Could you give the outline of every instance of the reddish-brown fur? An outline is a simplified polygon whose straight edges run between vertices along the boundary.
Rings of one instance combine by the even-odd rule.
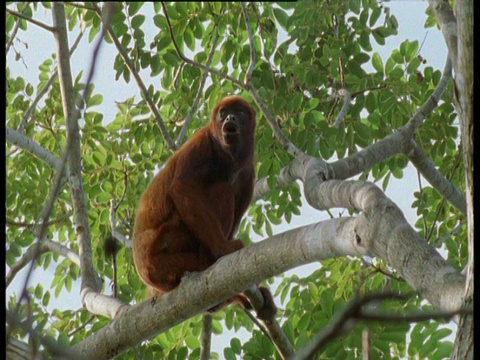
[[[230,96],[221,100],[215,107],[209,125],[201,129],[180,149],[176,152],[152,181],[140,198],[133,237],[133,252],[136,269],[141,278],[147,285],[149,295],[160,294],[170,291],[179,285],[181,278],[185,272],[202,271],[211,265],[220,257],[245,247],[242,242],[233,238],[252,197],[255,177],[253,160],[254,150],[255,111],[245,100],[237,96]],[[263,319],[269,319],[275,315],[276,308],[270,293],[267,288],[260,288],[265,298],[265,308],[257,315]],[[248,307],[248,302],[241,294],[228,302],[236,301]]]

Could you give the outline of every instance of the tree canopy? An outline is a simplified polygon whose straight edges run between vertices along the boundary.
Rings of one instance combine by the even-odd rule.
[[[8,357],[16,350],[89,358],[244,359],[319,358],[357,359],[448,358],[453,353],[452,319],[472,312],[467,306],[461,309],[466,283],[464,268],[473,265],[473,233],[468,232],[473,205],[466,194],[474,193],[465,164],[465,132],[460,125],[469,99],[461,86],[464,72],[456,48],[456,20],[448,1],[431,0],[423,18],[425,29],[442,29],[448,49],[443,68],[433,68],[428,61],[437,54],[425,53],[421,41],[405,39],[386,57],[377,50],[396,36],[399,24],[387,2],[369,0],[262,2],[47,3],[26,2],[6,3],[6,289],[15,284],[26,291],[14,291],[6,301]],[[187,275],[178,288],[154,301],[146,300],[145,287],[136,273],[130,245],[138,199],[158,170],[189,137],[208,122],[216,101],[228,94],[239,94],[257,109],[255,158],[257,179],[253,201],[237,235],[248,247],[225,257],[204,272]],[[255,308],[262,305],[255,284],[269,284],[280,310],[275,321],[261,324],[251,314],[233,306],[207,316],[205,310],[245,289]],[[416,213],[416,223],[408,224],[401,208],[384,193],[405,181],[416,182],[412,207]],[[27,49],[40,31],[47,36],[53,46],[37,68],[32,68]],[[312,224],[293,229],[291,219],[304,216],[308,208]],[[309,273],[284,272],[313,262]],[[403,176],[409,166],[418,176],[409,180]],[[114,54],[110,63],[102,62],[102,53]],[[23,72],[11,70],[13,62],[21,63]],[[122,97],[121,86],[132,90],[132,94]],[[69,305],[72,288],[78,304]],[[42,280],[28,281],[43,270]],[[461,1],[456,16],[467,8]],[[79,53],[79,44],[89,51]]]

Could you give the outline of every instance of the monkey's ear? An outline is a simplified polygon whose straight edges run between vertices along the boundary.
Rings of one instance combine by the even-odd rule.
[[[103,244],[105,253],[107,257],[114,256],[116,255],[120,248],[118,240],[110,234],[111,235],[107,236]]]

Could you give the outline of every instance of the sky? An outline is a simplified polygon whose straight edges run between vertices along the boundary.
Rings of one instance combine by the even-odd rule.
[[[401,42],[407,39],[411,41],[416,40],[423,45],[419,53],[427,60],[427,65],[442,70],[447,56],[447,49],[441,33],[437,28],[423,28],[426,18],[425,11],[428,5],[427,1],[398,0],[384,3],[397,18],[399,26],[397,36],[387,38],[385,46],[379,46],[372,40],[373,50],[379,53],[384,62],[395,48],[399,48]],[[6,59],[12,77],[22,76],[36,88],[38,81],[38,66],[57,50],[52,34],[30,23],[27,32],[19,31],[17,36],[23,43],[15,42],[16,49],[21,52],[23,60],[15,61],[15,52],[11,48]],[[97,61],[96,77],[93,81],[96,93],[101,93],[104,97],[103,103],[95,110],[104,114],[105,121],[113,120],[116,113],[115,101],[121,101],[135,94],[136,99],[140,99],[138,86],[132,79],[128,85],[121,79],[116,83],[114,79],[113,63],[116,52],[114,45],[104,43]],[[407,220],[412,226],[418,218],[411,205],[414,200],[414,192],[418,190],[417,172],[410,165],[404,172],[404,178],[400,180],[392,177],[386,193],[403,211]],[[72,69],[74,78],[83,70],[83,82],[89,70],[93,47],[88,41],[88,36],[84,36],[72,57]],[[274,227],[275,233],[327,219],[327,214],[313,209],[303,200],[302,214],[293,218],[291,223]],[[64,297],[61,302],[51,298],[51,307],[77,309],[81,307],[79,292],[80,288],[80,279],[72,286],[72,292]],[[30,284],[41,282],[48,286],[53,279],[53,271],[36,268]],[[212,349],[222,354],[225,340],[229,344],[230,337],[227,331],[213,338]],[[23,285],[24,271],[22,271],[6,291],[7,301],[12,292],[17,292]],[[300,276],[318,268],[318,264],[311,264],[288,271],[286,275],[296,274]],[[51,13],[39,5],[40,10],[37,19],[47,24],[52,25]],[[145,21],[146,44],[158,30],[152,22]],[[149,72],[144,71],[141,75],[147,86],[157,80],[149,77]],[[68,42],[72,45],[76,37],[71,37]],[[97,81],[102,72],[101,82]],[[23,45],[28,43],[28,49]],[[279,38],[279,43],[284,41]],[[260,240],[258,236],[255,240]]]

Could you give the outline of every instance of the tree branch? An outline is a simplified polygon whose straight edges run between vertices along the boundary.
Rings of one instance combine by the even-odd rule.
[[[418,109],[414,115],[412,116],[404,127],[414,134],[418,127],[422,125],[424,121],[433,111],[437,107],[446,88],[449,82],[452,77],[452,63],[449,57],[447,57],[442,76],[439,82],[430,96]]]
[[[87,207],[82,179],[80,140],[80,133],[78,123],[78,117],[79,113],[75,105],[72,78],[68,53],[68,40],[66,26],[66,18],[63,3],[53,3],[53,21],[56,29],[55,36],[57,44],[57,54],[60,85],[64,114],[67,127],[67,144],[66,151],[70,172],[70,183],[73,207],[75,214],[76,224],[75,228],[79,246],[79,252],[81,268],[81,296],[83,305],[93,314],[100,314],[112,318],[126,306],[120,300],[98,293],[100,285],[97,281],[98,277],[93,266],[93,260],[91,238]]]
[[[37,95],[23,116],[21,121],[17,130],[18,132],[23,133],[25,127],[28,120],[35,109],[38,103],[48,91],[56,79],[58,74],[58,70],[55,70],[52,74],[47,82],[43,87],[37,94]],[[84,32],[82,29],[69,52],[70,58],[78,46],[83,36]]]
[[[57,158],[51,153],[39,145],[33,140],[26,136],[12,129],[6,128],[6,140],[16,146],[27,151],[39,159],[46,162],[49,166],[56,170],[57,172],[61,170],[62,166],[62,161]],[[67,168],[67,176],[70,174]]]
[[[377,256],[384,259],[433,305],[442,310],[450,311],[460,308],[466,278],[450,265],[408,225],[400,211],[383,194],[375,185],[358,181],[325,181],[318,188],[319,193],[336,195],[328,200],[329,206],[367,208],[366,213],[356,217],[345,217],[332,219],[284,232],[223,257],[206,270],[186,275],[177,288],[156,298],[147,300],[118,315],[111,323],[71,348],[73,354],[79,354],[89,358],[101,358],[118,355],[129,348],[166,330],[173,326],[226,300],[265,279],[307,263],[343,256]],[[131,331],[132,320],[136,325],[136,332]],[[366,234],[370,228],[377,231]],[[108,349],[98,344],[108,344]],[[331,185],[335,188],[324,188]]]
[[[45,24],[32,18],[30,18],[26,16],[21,13],[19,13],[6,7],[6,11],[12,15],[17,17],[28,21],[46,30],[51,32],[55,32],[55,28]]]
[[[442,175],[416,142],[412,139],[411,141],[412,151],[408,153],[408,158],[417,169],[430,184],[434,188],[448,201],[457,209],[465,215],[467,210],[465,197],[447,178]]]
[[[298,159],[302,161],[307,161],[309,157],[297,147],[284,135],[274,117],[257,91],[252,82],[251,76],[256,62],[255,57],[255,49],[252,29],[245,6],[242,1],[241,4],[249,37],[250,51],[250,62],[245,77],[245,88],[251,95],[255,102],[262,112],[273,131],[274,135],[280,142],[285,150]]]
[[[457,22],[452,9],[450,5],[448,0],[428,0],[429,5],[434,12],[437,20],[438,25],[439,25],[448,48],[449,57],[455,68],[456,68],[458,48],[457,41]]]
[[[200,84],[196,96],[195,100],[192,106],[190,111],[187,116],[176,143],[177,148],[180,148],[194,114],[197,110],[199,101],[203,94],[203,90],[206,82],[206,79],[208,75],[208,71],[204,70]],[[206,62],[206,67],[209,68],[215,52],[219,37],[217,32],[215,31],[216,35],[213,41],[212,47]]]
[[[247,90],[243,83],[234,78],[227,74],[219,71],[217,69],[211,68],[186,57],[181,51],[175,39],[172,26],[165,6],[164,2],[161,2],[162,8],[164,12],[167,22],[171,38],[178,56],[185,62],[193,66],[198,67],[206,71],[219,77],[220,78],[225,79],[231,82],[239,88],[243,90]]]
[[[168,146],[172,151],[176,150],[176,146],[170,135],[160,114],[144,83],[139,74],[136,70],[133,63],[130,59],[128,54],[123,47],[117,36],[115,34],[110,24],[107,27],[108,32],[114,43],[119,53],[125,62],[125,63],[132,74],[140,89],[142,94],[146,101],[147,105],[154,116],[156,122]],[[98,15],[101,16],[101,11],[95,3],[92,3],[92,6],[94,6]]]
[[[252,85],[252,73],[254,68],[256,64],[255,51],[253,33],[251,27],[250,21],[248,16],[246,7],[244,3],[245,2],[240,2],[248,34],[249,41],[250,45],[250,58],[249,65],[246,72],[244,80],[245,85],[250,86]]]
[[[205,313],[202,318],[202,328],[200,356],[200,360],[210,360],[211,345],[212,323],[213,315],[209,313]]]
[[[8,53],[10,48],[13,43],[15,37],[18,31],[20,24],[21,19],[22,18],[18,17],[12,30],[9,41],[6,46],[5,51],[5,57],[7,57]],[[30,2],[25,2],[24,5],[21,15],[24,16],[26,12],[30,5]]]
[[[269,337],[273,343],[279,353],[283,359],[287,359],[294,354],[294,350],[292,345],[277,320],[274,318],[264,322],[266,329],[260,326],[261,331]],[[263,308],[264,304],[264,298],[257,286],[253,285],[248,289],[244,292],[255,309],[259,309]]]
[[[320,332],[310,344],[297,353],[293,360],[304,360],[311,359],[328,343],[336,338],[344,335],[350,331],[362,320],[370,321],[393,322],[418,322],[436,319],[449,319],[457,315],[466,313],[473,314],[473,309],[469,310],[461,309],[453,311],[426,312],[407,314],[402,315],[382,313],[375,311],[365,310],[364,307],[381,301],[393,299],[405,300],[408,296],[391,293],[382,293],[378,294],[369,294],[359,299],[355,299],[349,303],[341,313],[336,315],[334,320],[325,329]]]
[[[338,129],[339,128],[341,123],[346,115],[351,104],[352,98],[350,92],[346,89],[341,88],[338,92],[338,95],[342,96],[344,102],[342,107],[333,125],[333,127],[337,128]]]

